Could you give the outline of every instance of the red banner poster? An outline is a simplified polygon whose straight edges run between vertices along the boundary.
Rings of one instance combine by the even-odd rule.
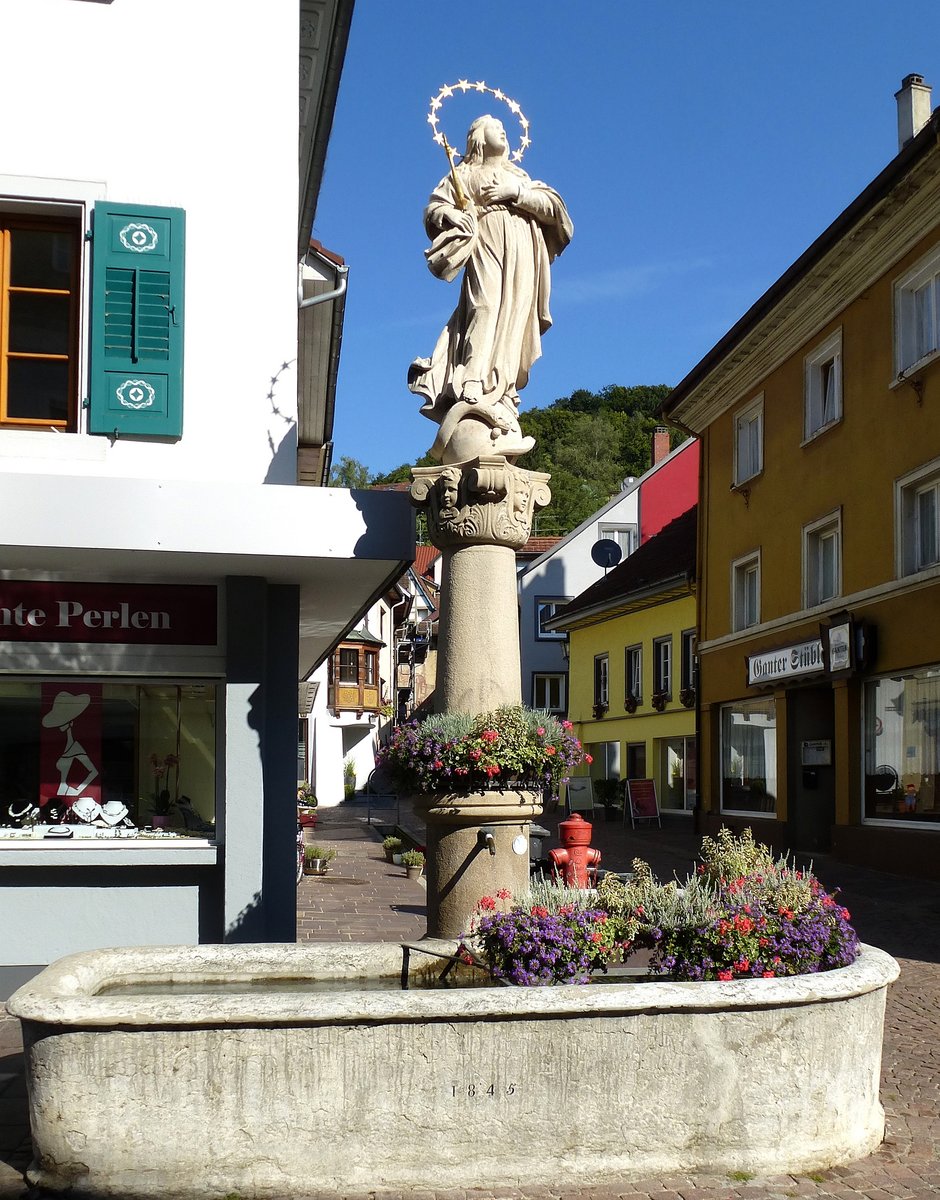
[[[40,805],[46,806],[55,801],[69,808],[82,797],[101,802],[102,741],[102,685],[83,682],[74,684],[44,683],[41,689],[40,774]]]

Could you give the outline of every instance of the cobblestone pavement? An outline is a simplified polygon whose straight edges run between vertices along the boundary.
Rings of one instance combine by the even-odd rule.
[[[810,1175],[747,1178],[701,1175],[622,1180],[607,1186],[474,1189],[471,1178],[463,1190],[374,1191],[375,1200],[584,1200],[780,1200],[790,1197],[861,1197],[867,1200],[918,1200],[940,1197],[940,886],[852,867],[818,855],[814,867],[826,886],[839,887],[862,939],[891,952],[901,963],[901,977],[888,994],[881,1095],[887,1116],[886,1140],[870,1158]],[[364,806],[347,806],[322,812],[315,840],[338,849],[337,857],[328,876],[305,878],[298,889],[298,940],[411,940],[424,934],[424,884],[406,879],[403,869],[385,864],[378,830],[367,825]],[[14,1021],[0,1019],[0,1198],[23,1197],[22,1174],[30,1154],[18,1030]],[[698,840],[684,829],[626,829],[620,824],[607,824],[600,818],[595,822],[593,843],[603,852],[602,866],[625,870],[634,856],[644,857],[661,877],[685,874],[695,857]],[[550,832],[549,846],[559,844],[554,836],[559,813],[538,819]],[[401,822],[423,842],[423,828],[404,810]],[[308,1200],[338,1200],[339,1192],[311,1192]]]

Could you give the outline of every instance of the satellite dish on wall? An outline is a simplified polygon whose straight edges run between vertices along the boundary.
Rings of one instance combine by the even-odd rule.
[[[595,564],[607,570],[618,565],[622,558],[622,550],[619,544],[613,539],[601,539],[594,544],[591,551],[591,557]]]

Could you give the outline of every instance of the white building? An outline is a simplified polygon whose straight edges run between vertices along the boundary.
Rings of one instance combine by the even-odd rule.
[[[557,543],[519,571],[520,641],[523,702],[531,706],[561,714],[567,713],[567,634],[546,629],[545,625],[563,605],[579,595],[605,573],[605,566],[591,555],[598,541],[614,541],[625,558],[642,543],[695,502],[697,491],[697,442],[688,440],[669,453],[669,432],[662,428],[654,433],[651,468],[642,477],[625,479],[622,491]]]
[[[375,752],[388,725],[405,721],[430,700],[435,683],[437,618],[439,586],[434,580],[440,569],[440,552],[429,546],[418,546],[415,561],[371,608],[361,623],[338,643],[329,659],[315,671],[308,686],[310,704],[301,718],[298,779],[310,782],[321,806],[330,807],[342,802],[348,790],[364,790],[375,767]]]
[[[340,260],[309,241],[353,0],[277,0],[238,15],[186,0],[45,0],[6,11],[0,104],[17,119],[5,122],[0,180],[0,497],[5,517],[0,579],[0,988],[7,988],[63,953],[106,945],[293,939],[297,686],[414,558],[413,520],[406,495],[297,486],[326,476],[345,272]],[[172,833],[146,833],[168,798]],[[298,310],[298,292],[325,300]]]

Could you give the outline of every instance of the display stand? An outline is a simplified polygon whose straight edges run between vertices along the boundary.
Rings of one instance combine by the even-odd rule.
[[[637,822],[655,821],[661,829],[661,821],[655,781],[651,779],[627,780],[626,791],[626,802],[624,808],[624,824],[629,813],[632,827],[636,827]]]
[[[566,808],[569,814],[577,812],[588,813],[593,815],[594,809],[593,780],[589,777],[575,778],[568,779],[566,786]]]

